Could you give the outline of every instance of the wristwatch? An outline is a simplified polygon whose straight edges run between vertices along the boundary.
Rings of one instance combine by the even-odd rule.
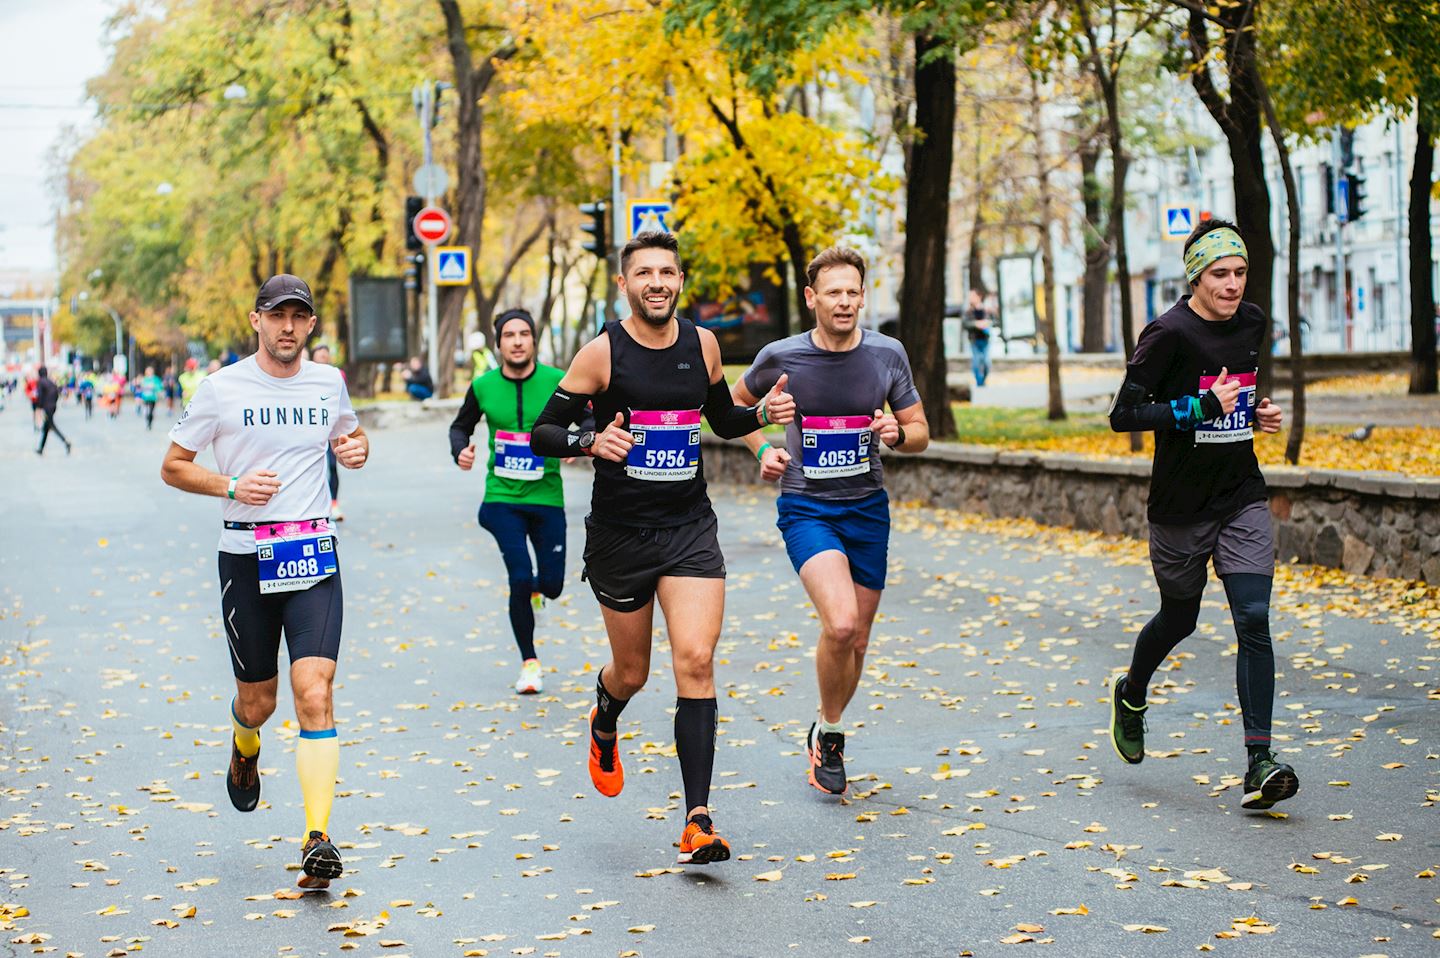
[[[596,439],[596,433],[592,430],[588,430],[580,433],[578,444],[580,448],[588,454],[590,451]]]

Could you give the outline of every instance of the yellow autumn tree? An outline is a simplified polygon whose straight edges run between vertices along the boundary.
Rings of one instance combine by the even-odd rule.
[[[693,286],[724,295],[747,280],[752,265],[780,265],[790,275],[803,323],[810,323],[799,291],[805,284],[804,267],[816,251],[857,230],[857,214],[864,196],[889,189],[871,147],[857,127],[848,95],[866,80],[858,68],[871,54],[866,20],[826,38],[817,48],[794,55],[788,83],[769,96],[758,93],[732,68],[710,22],[666,30],[667,3],[642,0],[543,0],[520,9],[513,24],[523,52],[504,67],[511,115],[540,122],[559,116],[591,132],[575,145],[604,161],[611,128],[621,130],[627,175],[639,180],[649,160],[658,159],[667,119],[682,147],[670,186]]]

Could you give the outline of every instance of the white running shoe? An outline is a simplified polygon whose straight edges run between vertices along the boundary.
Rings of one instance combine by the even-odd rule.
[[[332,500],[329,519],[335,522],[343,521],[345,517],[338,500]]]
[[[515,685],[516,692],[520,694],[539,694],[543,689],[543,679],[541,665],[538,659],[527,659],[523,664],[520,674]]]

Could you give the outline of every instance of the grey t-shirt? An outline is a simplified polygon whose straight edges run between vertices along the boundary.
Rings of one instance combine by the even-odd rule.
[[[879,440],[868,428],[874,412],[888,403],[892,411],[906,409],[920,402],[904,348],[896,339],[865,329],[858,347],[840,353],[816,347],[809,331],[765,345],[742,380],[754,396],[764,396],[783,373],[788,374],[786,390],[796,398],[796,419],[786,427],[786,446],[792,458],[781,480],[781,492],[828,500],[848,500],[866,497],[883,487],[883,468],[875,445]]]

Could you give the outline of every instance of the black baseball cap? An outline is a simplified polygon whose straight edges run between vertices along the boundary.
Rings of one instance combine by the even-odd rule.
[[[281,274],[270,277],[259,289],[256,300],[256,310],[269,310],[286,301],[298,301],[308,307],[313,314],[315,309],[311,292],[307,284],[298,277],[290,274]]]

